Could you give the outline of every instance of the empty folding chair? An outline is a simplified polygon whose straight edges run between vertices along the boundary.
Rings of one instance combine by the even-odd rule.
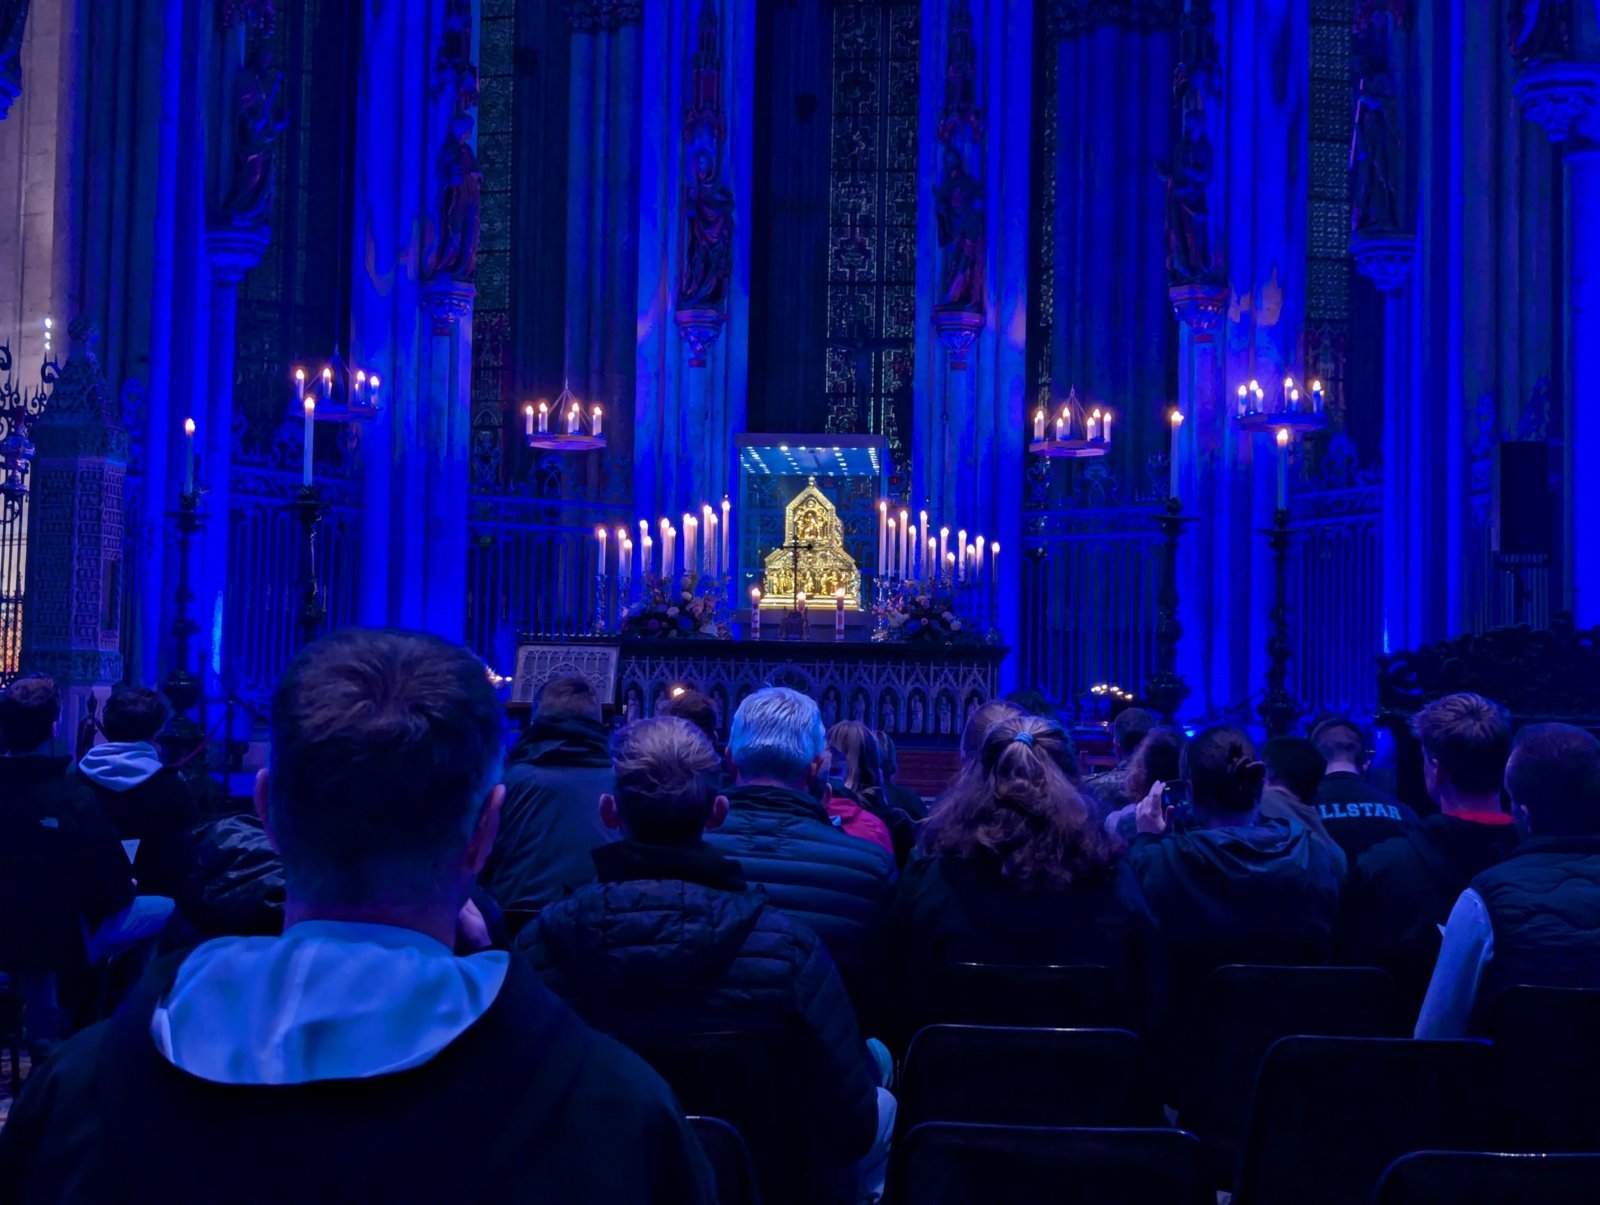
[[[753,1157],[743,1137],[735,1127],[717,1117],[689,1116],[687,1120],[699,1141],[713,1172],[719,1205],[760,1205],[760,1196]]]
[[[1368,1200],[1388,1164],[1403,1154],[1424,1149],[1482,1150],[1488,1143],[1489,1118],[1494,1096],[1492,1050],[1487,1042],[1291,1036],[1276,1042],[1264,1060],[1255,1092],[1233,1205],[1339,1205]]]
[[[1545,1154],[1424,1151],[1409,1154],[1395,1161],[1384,1174],[1375,1199],[1378,1205],[1571,1205],[1575,1203],[1600,1201],[1600,1154]]]
[[[1100,1029],[1053,1029],[936,1025],[919,1031],[910,1044],[899,1083],[898,1131],[903,1134],[926,1120],[1015,1125],[1074,1126],[1138,1126],[1160,1123],[1150,1088],[1147,1058],[1140,1039],[1129,1031]]]
[[[1097,1129],[996,1126],[953,1123],[925,1123],[904,1136],[890,1199],[910,1205],[1055,1205],[1128,1205],[1133,1202],[1166,1205],[1200,1205],[1213,1199],[1205,1184],[1200,1143],[1194,1136],[1175,1129]]]
[[[1503,993],[1495,1003],[1489,1028],[1500,1070],[1502,1140],[1507,1149],[1533,1151],[1600,1151],[1600,1004],[1600,990],[1515,986]]]

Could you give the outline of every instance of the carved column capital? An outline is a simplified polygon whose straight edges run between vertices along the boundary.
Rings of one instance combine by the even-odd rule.
[[[1371,280],[1380,292],[1394,292],[1403,287],[1409,276],[1416,249],[1416,237],[1408,234],[1380,235],[1363,235],[1358,233],[1351,237],[1350,250],[1359,270]]]
[[[955,371],[965,370],[968,366],[967,353],[986,323],[983,314],[969,311],[936,311],[933,316],[932,324],[936,333],[950,355],[950,368]]]
[[[270,242],[270,230],[263,226],[221,226],[207,231],[206,246],[216,280],[219,284],[235,285],[251,270],[259,264]]]
[[[1169,296],[1177,319],[1193,331],[1206,332],[1213,330],[1218,326],[1227,308],[1230,296],[1228,287],[1209,284],[1190,284],[1169,287]]]
[[[1581,131],[1575,127],[1600,123],[1600,63],[1557,59],[1543,59],[1529,64],[1517,77],[1513,88],[1526,116],[1544,128],[1551,141],[1560,144]]]
[[[706,367],[706,352],[719,336],[726,321],[726,316],[722,310],[710,307],[679,308],[674,314],[680,334],[690,349],[689,367]]]
[[[446,277],[441,277],[428,282],[423,289],[423,300],[434,326],[435,333],[448,334],[450,329],[472,315],[476,294],[474,285],[466,282],[458,282]]]

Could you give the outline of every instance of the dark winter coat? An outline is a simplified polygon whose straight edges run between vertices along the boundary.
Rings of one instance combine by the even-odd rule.
[[[505,778],[506,793],[497,837],[481,879],[504,909],[538,909],[556,901],[595,878],[590,852],[617,837],[599,818],[599,799],[616,788],[605,728],[597,722],[575,716],[536,717],[511,751]]]
[[[132,868],[113,826],[84,782],[67,777],[67,758],[36,756],[0,757],[0,965],[9,970],[61,970],[83,962],[84,934],[133,901]]]
[[[179,1071],[160,1056],[149,1032],[153,1011],[183,961],[175,956],[154,965],[136,993],[112,1018],[78,1035],[32,1076],[0,1136],[0,1205],[66,1202],[306,1202],[597,1202],[708,1205],[716,1199],[703,1156],[665,1084],[637,1057],[584,1025],[516,958],[491,1008],[447,1047],[420,1067],[368,1078],[270,1086],[218,1085]]]
[[[941,971],[955,963],[970,962],[1029,965],[1102,965],[1110,972],[1130,1028],[1149,1029],[1164,994],[1165,958],[1155,920],[1133,873],[1123,863],[1058,889],[1022,890],[1000,875],[996,861],[988,857],[933,856],[914,859],[907,867],[891,910],[886,939],[905,1013],[915,1013],[915,1005],[935,993]]]
[[[521,935],[517,945],[548,984],[589,1023],[607,1032],[643,1037],[712,1032],[751,1032],[777,1036],[781,1065],[791,1068],[794,1080],[788,1087],[796,1169],[819,1160],[838,1166],[853,1164],[871,1148],[877,1124],[875,1081],[853,1011],[827,951],[817,937],[768,904],[763,890],[747,888],[737,864],[705,848],[680,849],[623,841],[594,851],[599,882],[544,910]]]
[[[1350,771],[1340,771],[1326,774],[1317,791],[1315,803],[1319,815],[1329,835],[1338,842],[1352,861],[1378,842],[1401,835],[1405,828],[1418,822],[1418,816],[1409,806],[1365,781],[1360,775]]]
[[[79,771],[74,774],[91,789],[122,841],[139,841],[132,871],[140,893],[172,897],[176,890],[176,872],[188,833],[202,819],[195,797],[176,769],[163,767],[142,781],[119,790]]]
[[[859,1009],[876,996],[880,974],[881,930],[889,889],[896,876],[892,855],[877,845],[851,836],[832,824],[823,806],[804,792],[779,787],[737,786],[726,793],[731,808],[723,824],[705,837],[713,850],[739,863],[748,882],[765,887],[770,902],[823,938]]]
[[[1427,817],[1398,836],[1372,846],[1355,862],[1343,888],[1337,938],[1341,958],[1351,964],[1383,967],[1393,976],[1410,1013],[1415,1014],[1425,996],[1440,948],[1440,928],[1448,919],[1458,897],[1477,874],[1501,861],[1515,849],[1519,838],[1509,816],[1500,817],[1501,823],[1484,823],[1442,814]]]

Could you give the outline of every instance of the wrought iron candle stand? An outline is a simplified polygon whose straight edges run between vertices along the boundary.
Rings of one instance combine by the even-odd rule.
[[[201,685],[199,677],[191,672],[191,642],[200,629],[189,613],[194,597],[190,575],[192,542],[206,519],[198,507],[202,492],[198,487],[179,497],[178,509],[167,515],[174,523],[179,539],[178,581],[174,595],[174,615],[171,630],[174,646],[173,665],[159,689],[171,707],[171,720],[163,742],[168,764],[181,762],[193,754],[203,739],[203,727],[189,714],[200,701]]]
[[[1274,602],[1270,615],[1270,629],[1267,647],[1268,654],[1267,691],[1257,710],[1264,721],[1269,738],[1287,734],[1303,710],[1287,691],[1287,668],[1291,655],[1287,615],[1287,560],[1290,538],[1288,509],[1277,508],[1272,528],[1265,531],[1274,558]]]
[[[1174,724],[1178,709],[1192,690],[1177,670],[1177,649],[1183,630],[1178,615],[1179,605],[1177,552],[1183,526],[1192,520],[1182,515],[1180,498],[1168,497],[1165,512],[1157,521],[1163,535],[1163,561],[1162,578],[1157,597],[1157,608],[1155,672],[1144,684],[1144,698],[1168,725]]]
[[[608,591],[609,575],[603,572],[595,574],[595,594],[594,617],[590,635],[597,637],[602,637],[610,633],[608,601]]]
[[[302,486],[290,504],[305,531],[302,552],[301,591],[302,597],[298,620],[301,628],[302,644],[309,644],[317,638],[327,614],[317,573],[316,556],[317,531],[329,507],[315,485]]]
[[[874,594],[875,600],[873,626],[870,639],[875,643],[887,643],[890,638],[890,633],[887,612],[889,593],[889,583],[883,576],[874,576]]]

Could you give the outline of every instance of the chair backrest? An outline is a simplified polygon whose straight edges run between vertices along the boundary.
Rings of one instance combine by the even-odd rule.
[[[1193,1135],[1170,1128],[1113,1129],[1022,1127],[927,1122],[907,1133],[897,1154],[893,1199],[924,1205],[969,1205],[973,1202],[1004,1202],[1008,1205],[1056,1205],[1066,1199],[1077,1205],[1125,1205],[1129,1202],[1161,1202],[1165,1205],[1197,1205],[1215,1199],[1205,1190],[1200,1143]]]
[[[1158,1123],[1146,1054],[1140,1039],[1130,1031],[1103,1029],[1054,1029],[937,1025],[919,1030],[910,1044],[899,1084],[898,1129],[903,1134],[924,1121],[944,1121],[1012,1125],[1075,1126],[1136,1126]]]
[[[1419,1151],[1396,1160],[1384,1174],[1375,1199],[1378,1205],[1569,1205],[1574,1202],[1600,1201],[1600,1154],[1531,1154]]]
[[[1293,1035],[1370,1037],[1405,1036],[1406,1031],[1394,982],[1385,971],[1374,968],[1229,965],[1219,968],[1209,977],[1193,1032],[1201,1038],[1184,1044],[1176,1061],[1182,1081],[1173,1094],[1179,1104],[1180,1124],[1200,1135],[1229,1180],[1243,1138],[1250,1100],[1262,1060],[1275,1041]]]
[[[1400,1155],[1423,1149],[1481,1150],[1491,1142],[1490,1112],[1494,1094],[1492,1049],[1488,1042],[1298,1036],[1281,1039],[1267,1052],[1256,1087],[1233,1205],[1336,1205],[1369,1199],[1387,1165]]]
[[[718,1118],[692,1115],[686,1119],[700,1143],[713,1172],[720,1205],[761,1205],[754,1160],[743,1137],[735,1127]]]
[[[1488,1031],[1494,1043],[1501,1087],[1501,1120],[1503,1140],[1508,1149],[1539,1151],[1600,1151],[1600,1097],[1594,1086],[1600,1082],[1600,990],[1518,986],[1506,990],[1495,1003]]]
[[[927,1021],[934,1023],[1035,1027],[1103,1027],[1120,1025],[1125,1019],[1117,1014],[1114,985],[1107,968],[1097,965],[1020,965],[956,963],[946,969],[938,982]]]

